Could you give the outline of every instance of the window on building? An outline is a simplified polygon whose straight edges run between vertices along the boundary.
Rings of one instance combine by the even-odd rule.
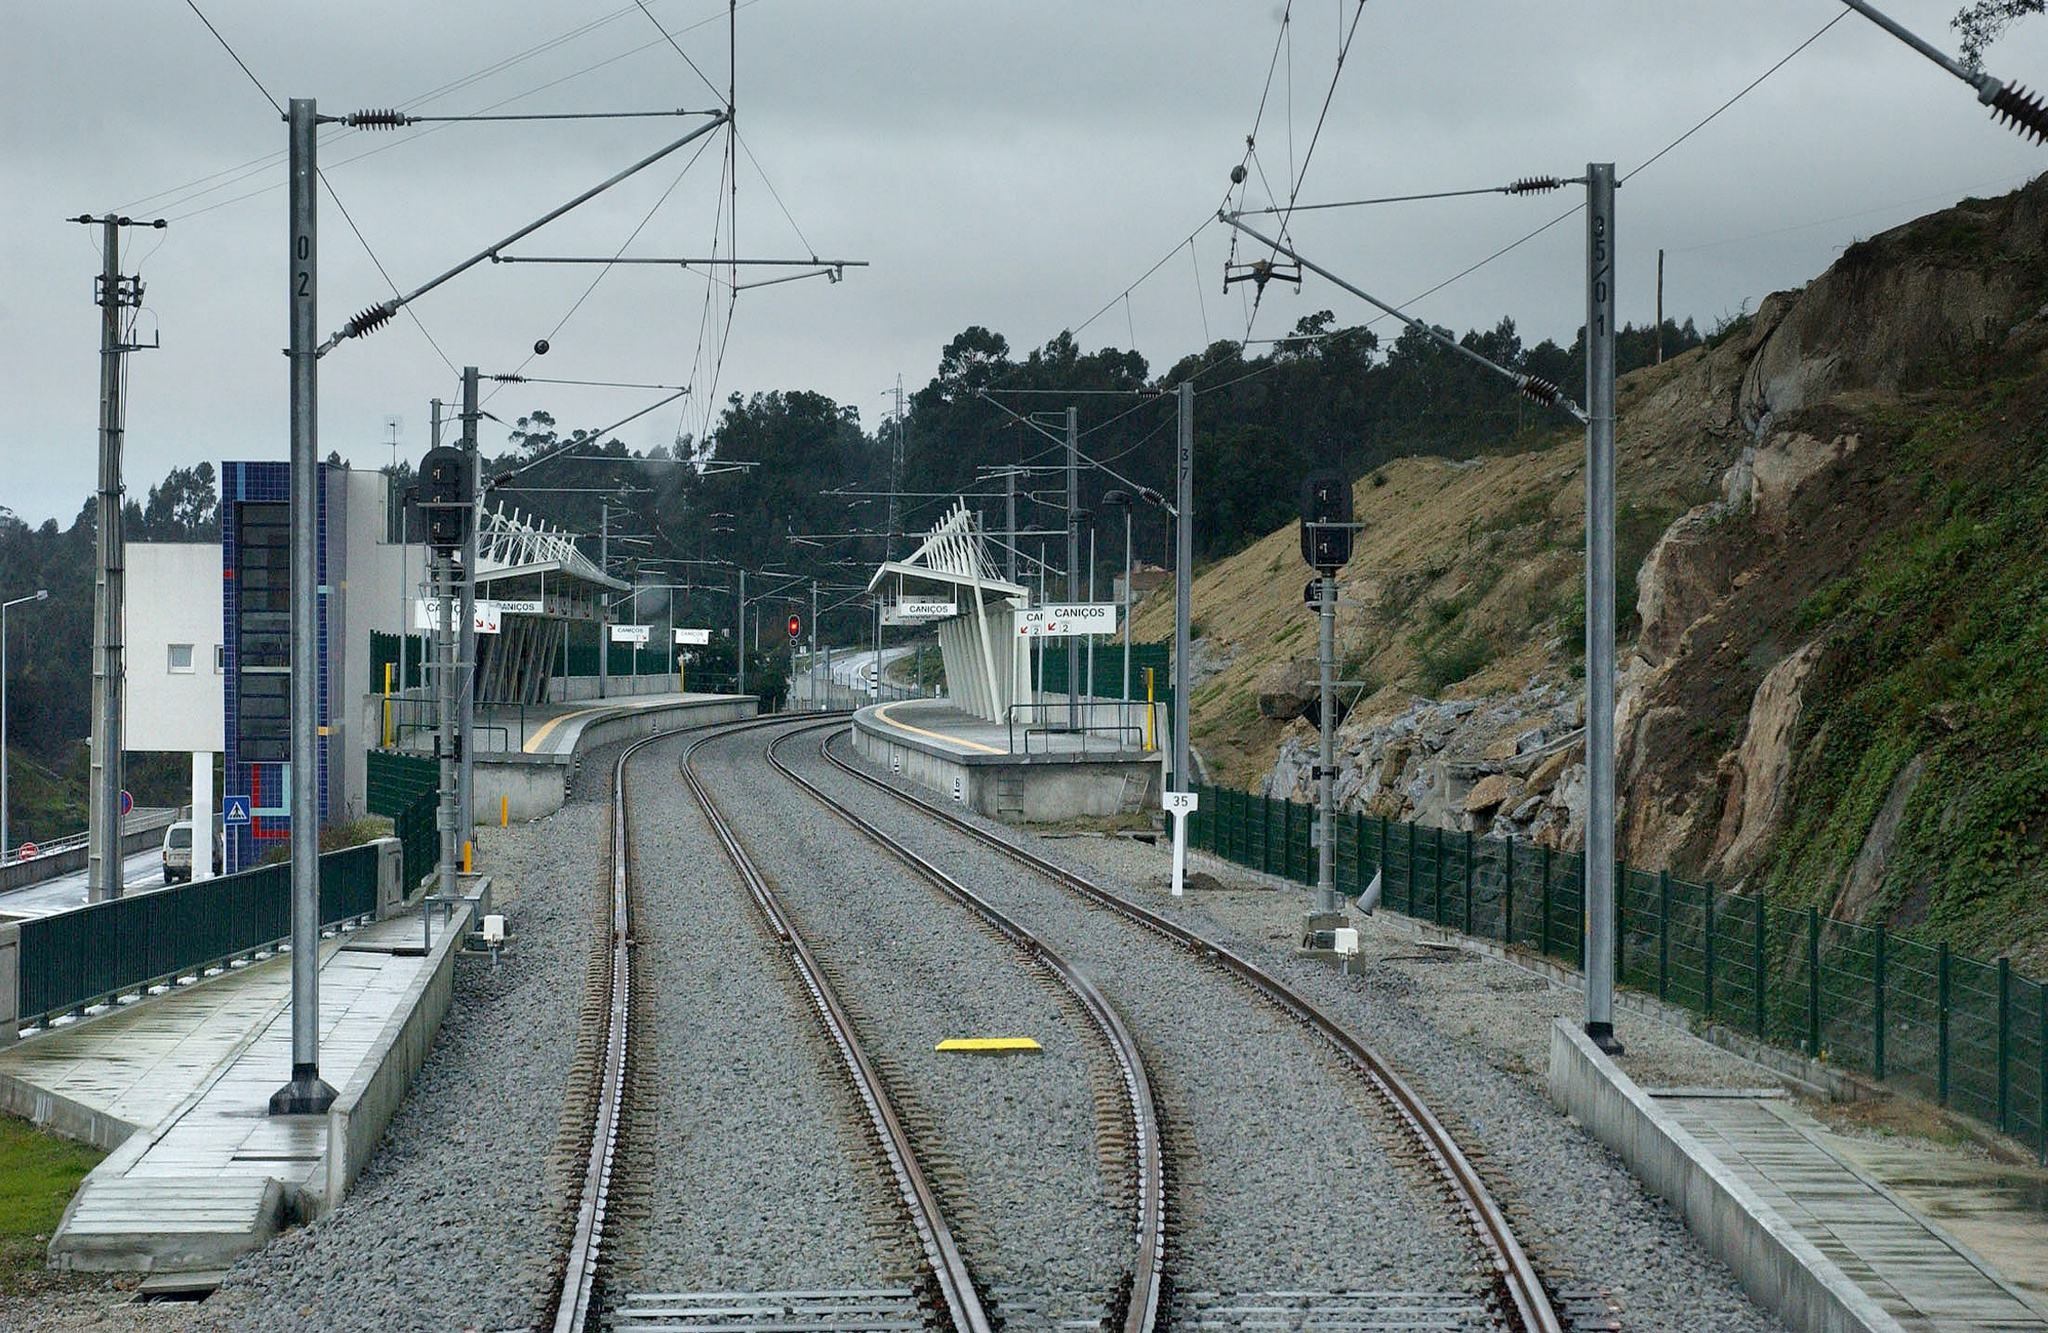
[[[188,674],[194,672],[194,644],[169,644],[168,649],[168,670],[172,673],[183,673]]]
[[[215,644],[214,649],[214,674],[224,674],[225,658],[224,644]]]

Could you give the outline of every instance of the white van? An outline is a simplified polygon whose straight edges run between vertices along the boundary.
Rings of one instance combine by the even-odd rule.
[[[166,829],[161,849],[164,884],[189,882],[192,877],[192,858],[194,822],[189,820],[173,822]],[[216,874],[221,873],[224,850],[219,832],[215,830],[213,868]]]

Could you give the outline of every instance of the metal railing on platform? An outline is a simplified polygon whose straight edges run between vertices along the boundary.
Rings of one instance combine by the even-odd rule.
[[[1083,699],[1070,703],[1064,700],[1013,703],[1005,710],[1009,752],[1020,753],[1017,744],[1021,717],[1024,755],[1032,753],[1033,736],[1043,739],[1047,753],[1052,752],[1054,736],[1078,736],[1080,753],[1092,753],[1100,750],[1151,749],[1154,732],[1150,715],[1154,705],[1132,700]]]

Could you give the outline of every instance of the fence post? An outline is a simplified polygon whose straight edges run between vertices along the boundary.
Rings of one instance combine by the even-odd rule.
[[[1809,973],[1808,1004],[1808,1053],[1811,1058],[1820,1059],[1821,1005],[1819,959],[1820,912],[1817,906],[1808,906],[1808,935],[1807,948]]]
[[[1414,908],[1414,897],[1416,890],[1417,825],[1411,820],[1406,823],[1407,858],[1404,877],[1405,887],[1406,914],[1412,917],[1416,915]]]
[[[1753,956],[1753,1000],[1755,1035],[1760,1041],[1765,1039],[1768,1025],[1767,1006],[1767,910],[1763,895],[1760,890],[1755,897]]]
[[[1474,932],[1474,904],[1476,877],[1476,868],[1474,860],[1474,841],[1472,831],[1467,830],[1464,835],[1464,911],[1463,932],[1470,937]]]
[[[1886,1078],[1886,1049],[1887,928],[1881,923],[1876,926],[1873,961],[1873,1074],[1879,1080]]]
[[[1950,969],[1948,945],[1945,940],[1937,944],[1937,1099],[1939,1105],[1947,1106],[1949,1091],[1949,1041]]]
[[[2037,986],[2037,998],[2039,1011],[2037,1041],[2038,1115],[2041,1138],[2040,1158],[2043,1165],[2048,1167],[2048,982]]]
[[[2009,957],[2001,956],[1997,961],[1998,1014],[1997,1025],[1997,1125],[2001,1133],[2009,1132],[2010,1086],[2010,1012],[2011,974]]]
[[[1444,923],[1443,900],[1444,896],[1444,830],[1439,826],[1432,829],[1433,842],[1433,921],[1440,928]]]
[[[1714,979],[1716,956],[1715,908],[1716,888],[1712,880],[1705,884],[1703,912],[1703,943],[1704,965],[1703,988],[1703,1012],[1711,1022],[1715,1009],[1715,992]]]
[[[1505,864],[1503,883],[1501,938],[1504,945],[1511,945],[1513,941],[1513,909],[1514,899],[1515,843],[1511,828],[1505,844],[1504,856]]]
[[[1613,975],[1616,980],[1625,984],[1626,978],[1626,897],[1625,890],[1628,880],[1628,867],[1618,859],[1615,866],[1612,899],[1614,906]]]
[[[1669,927],[1672,905],[1671,881],[1668,871],[1659,871],[1658,970],[1657,994],[1660,1000],[1668,999],[1669,979]]]
[[[1552,848],[1547,844],[1542,848],[1541,865],[1541,916],[1539,925],[1540,955],[1547,958],[1551,951],[1552,879]]]

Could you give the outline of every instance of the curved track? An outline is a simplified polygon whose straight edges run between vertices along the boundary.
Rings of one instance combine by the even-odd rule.
[[[1507,1306],[1525,1333],[1561,1333],[1564,1327],[1550,1302],[1539,1275],[1475,1167],[1418,1093],[1370,1047],[1298,992],[1230,948],[1008,841],[943,807],[902,790],[832,752],[827,745],[820,751],[835,768],[915,809],[948,828],[982,844],[1094,904],[1114,912],[1215,965],[1324,1039],[1388,1106],[1418,1142],[1471,1223],[1478,1242],[1491,1260]],[[877,831],[869,835],[885,841],[886,836]]]
[[[839,728],[838,721],[793,728],[767,746],[767,761],[781,774],[857,831],[975,914],[1060,981],[1091,1019],[1115,1059],[1125,1095],[1126,1128],[1132,1136],[1133,1208],[1132,1260],[1126,1290],[1116,1294],[1110,1308],[1123,1312],[1116,1326],[1124,1333],[1150,1333],[1158,1318],[1165,1275],[1166,1214],[1163,1145],[1152,1090],[1136,1040],[1099,988],[1031,931],[1004,914],[956,877],[889,839],[888,835],[794,771],[775,751],[788,740],[823,727]]]

